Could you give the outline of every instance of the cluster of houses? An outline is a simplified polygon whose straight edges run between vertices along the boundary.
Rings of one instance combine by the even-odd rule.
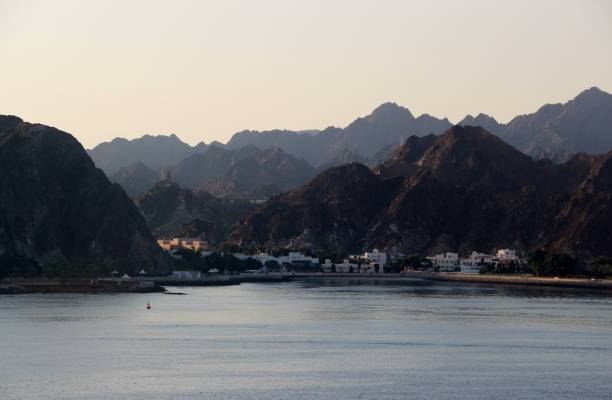
[[[305,255],[300,252],[290,252],[286,255],[276,256],[263,252],[256,254],[232,253],[237,259],[244,260],[251,258],[258,261],[264,266],[263,271],[267,270],[265,266],[270,262],[274,261],[280,266],[307,267],[327,273],[358,273],[379,274],[384,273],[388,258],[386,252],[375,249],[361,254],[350,255],[340,263],[334,263],[328,258],[322,264],[318,258]],[[520,258],[514,249],[500,249],[493,255],[473,251],[466,257],[460,257],[458,253],[447,252],[427,257],[435,270],[443,272],[453,272],[478,273],[483,266],[494,266],[501,264],[514,263],[518,265],[524,264],[524,260]],[[161,248],[173,254],[179,248],[186,248],[200,253],[204,256],[211,253],[208,242],[197,238],[172,238],[170,239],[161,239],[157,241]]]
[[[483,266],[493,266],[500,264],[515,263],[519,265],[524,264],[524,260],[520,258],[515,250],[509,249],[499,249],[494,256],[474,251],[468,256],[464,258],[459,257],[458,253],[447,252],[427,257],[431,262],[433,267],[442,272],[449,272],[458,271],[468,273],[478,273]]]
[[[319,258],[311,257],[305,255],[300,252],[289,252],[289,255],[275,257],[267,252],[260,252],[260,253],[252,255],[241,253],[232,253],[237,259],[244,260],[251,258],[257,260],[263,265],[271,261],[275,261],[280,265],[285,265],[287,264],[296,266],[315,267],[319,267]]]
[[[351,255],[341,263],[332,263],[330,259],[326,259],[325,263],[321,264],[322,271],[328,273],[334,272],[339,273],[384,273],[384,268],[387,263],[387,256],[386,252],[380,252],[377,248],[372,251],[361,254]]]

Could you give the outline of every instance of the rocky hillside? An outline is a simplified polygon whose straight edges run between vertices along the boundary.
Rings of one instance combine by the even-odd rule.
[[[47,126],[27,123],[16,117],[0,115],[0,225],[0,255],[25,258],[44,265],[62,263],[103,263],[125,271],[135,272],[143,268],[152,271],[162,271],[165,267],[161,253],[137,208],[118,185],[111,184],[102,171],[96,168],[79,142],[69,134]]]
[[[306,186],[275,197],[261,207],[233,232],[233,240],[238,244],[263,247],[304,248],[316,250],[358,251],[374,247],[384,248],[397,252],[426,254],[437,251],[488,251],[507,246],[522,249],[543,246],[587,256],[612,253],[611,191],[612,180],[609,169],[612,152],[602,156],[579,155],[566,164],[556,165],[547,161],[535,161],[481,128],[455,126],[440,136],[411,137],[395,154],[374,173],[361,164],[351,164],[325,171]]]
[[[273,148],[261,150],[253,146],[246,146],[238,150],[233,151],[211,146],[204,154],[195,154],[187,158],[171,169],[173,173],[173,179],[183,187],[197,188],[204,189],[217,197],[254,199],[260,196],[266,197],[301,186],[315,175],[315,170],[309,164],[286,153],[278,148]]]
[[[148,225],[157,237],[203,237],[213,244],[218,244],[226,240],[233,225],[253,210],[254,206],[248,202],[224,200],[215,197],[204,191],[195,191],[184,188],[173,182],[162,181],[156,184],[152,189],[137,197],[135,201],[140,211],[145,218]]]

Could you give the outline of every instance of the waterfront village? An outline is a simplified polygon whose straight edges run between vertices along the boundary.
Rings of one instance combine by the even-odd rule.
[[[275,256],[266,252],[261,252],[254,254],[246,254],[237,252],[229,253],[239,260],[253,259],[262,268],[246,271],[250,273],[267,273],[270,265],[276,265],[282,273],[297,269],[304,271],[327,273],[343,273],[384,274],[393,260],[386,252],[374,249],[360,254],[352,254],[338,263],[326,258],[323,263],[319,258],[307,256],[297,251],[292,251],[285,255],[279,255]],[[438,272],[456,272],[476,274],[487,268],[493,269],[500,265],[513,265],[520,270],[525,266],[525,260],[518,255],[516,250],[510,249],[500,249],[493,255],[473,251],[465,257],[460,257],[459,253],[447,252],[425,257],[422,269]],[[158,239],[158,245],[176,259],[180,259],[185,249],[205,257],[213,253],[207,241],[197,238],[172,238],[168,239]],[[174,271],[173,276],[179,279],[188,279],[200,277],[201,272],[190,271]],[[212,274],[220,273],[219,268],[211,268],[207,273]],[[417,266],[406,264],[403,269],[413,269]]]

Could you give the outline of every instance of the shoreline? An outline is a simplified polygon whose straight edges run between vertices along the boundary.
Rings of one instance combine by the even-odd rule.
[[[239,276],[214,276],[191,280],[174,280],[167,277],[154,277],[126,280],[113,280],[109,279],[64,281],[52,280],[21,280],[10,282],[0,283],[0,295],[56,293],[112,294],[117,293],[167,293],[165,286],[220,286],[239,285],[243,283],[279,283],[300,280],[318,279],[339,280],[403,282],[410,282],[416,279],[433,282],[450,282],[470,284],[479,284],[528,287],[535,288],[553,288],[603,291],[612,293],[612,279],[604,279],[537,277],[529,275],[485,275],[445,272],[406,271],[399,273],[373,274],[349,273],[304,273],[284,274],[272,273],[265,275],[250,274]]]
[[[155,285],[141,285],[137,282],[116,281],[112,282],[101,280],[91,280],[85,281],[77,280],[64,282],[53,280],[23,280],[4,284],[0,284],[0,295],[36,294],[59,293],[107,294],[120,293],[162,293],[166,292],[166,287]]]
[[[429,281],[436,281],[466,283],[473,283],[514,286],[523,286],[549,288],[559,288],[580,289],[612,291],[612,280],[608,279],[600,279],[592,280],[585,278],[567,278],[539,277],[523,275],[487,275],[456,273],[413,271],[406,271],[401,273],[375,274],[338,274],[334,273],[318,274],[296,274],[294,279],[321,278],[367,280],[409,281],[415,279],[419,279]]]

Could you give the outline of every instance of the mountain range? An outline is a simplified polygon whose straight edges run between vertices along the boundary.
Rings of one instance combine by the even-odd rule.
[[[151,271],[164,271],[166,264],[163,255],[137,208],[118,185],[112,184],[101,170],[97,168],[78,141],[69,134],[47,126],[27,123],[14,116],[0,116],[0,224],[0,268],[12,268],[19,264],[18,260],[39,265],[102,263],[130,273],[139,271],[144,266]]]
[[[216,196],[225,198],[260,199],[300,186],[316,175],[317,170],[304,161],[296,158],[277,148],[273,148],[261,150],[254,146],[246,146],[237,150],[227,150],[217,146],[211,146],[202,153],[194,153],[172,166],[164,168],[167,178],[186,188],[203,189]],[[154,186],[161,179],[161,170],[155,171],[138,160],[111,175],[110,180],[120,184],[128,194],[133,197],[143,193]]]
[[[414,253],[429,254],[440,251],[457,251],[465,253],[474,250],[489,252],[502,246],[528,250],[539,246],[586,256],[612,255],[612,151],[602,155],[579,154],[561,165],[547,160],[535,161],[480,127],[454,126],[441,135],[412,136],[384,163],[373,171],[364,165],[353,163],[326,170],[303,187],[275,196],[259,208],[233,231],[232,240],[237,244],[250,247],[352,252],[379,247],[397,253]]]
[[[110,175],[135,162],[141,162],[154,170],[175,165],[191,155],[204,153],[210,146],[236,151],[248,146],[254,146],[259,149],[282,149],[285,153],[304,160],[321,171],[324,166],[335,165],[337,160],[348,153],[355,155],[361,160],[380,161],[378,154],[385,149],[396,147],[409,137],[443,133],[452,126],[448,119],[435,117],[425,114],[415,117],[409,110],[394,103],[384,103],[366,116],[357,119],[344,128],[331,127],[321,130],[297,131],[282,130],[237,132],[226,144],[215,142],[207,145],[202,142],[193,147],[181,141],[175,136],[147,136],[129,141],[118,138],[110,142],[98,145],[89,152],[96,165]],[[612,148],[612,95],[592,86],[564,104],[546,104],[533,113],[515,117],[506,124],[500,123],[488,115],[466,116],[458,125],[481,126],[523,152],[535,158],[550,158],[556,161],[565,161],[578,152],[600,154]]]

